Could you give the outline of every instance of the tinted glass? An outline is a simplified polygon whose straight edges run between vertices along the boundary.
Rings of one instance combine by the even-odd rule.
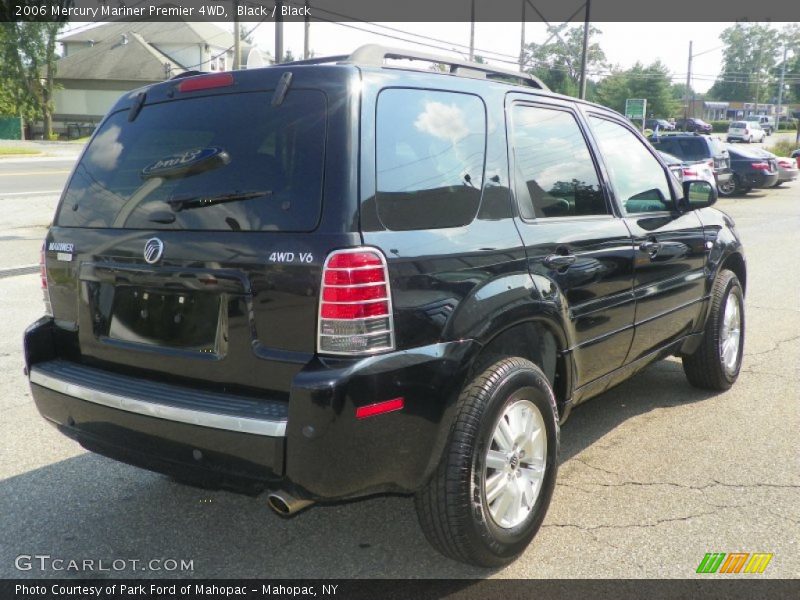
[[[747,123],[740,121],[736,122],[732,122],[730,126],[730,128],[739,128],[743,129],[747,127]]]
[[[476,96],[447,92],[409,89],[387,89],[380,94],[377,107],[376,160],[377,207],[379,218],[385,227],[394,230],[445,228],[467,225],[475,217],[480,201],[483,178],[486,138],[486,117],[483,102]]]
[[[667,210],[671,208],[671,192],[665,172],[661,165],[646,147],[631,131],[619,124],[608,120],[592,117],[591,121],[593,130],[603,156],[613,186],[617,196],[627,213],[636,213]]]
[[[521,105],[515,105],[512,110],[512,141],[515,175],[515,188],[521,215],[525,218],[557,217],[608,214],[608,210],[586,142],[574,117],[569,112]]]
[[[313,231],[320,216],[327,102],[321,92],[307,90],[290,90],[281,106],[271,107],[272,93],[224,94],[145,106],[134,122],[128,122],[128,110],[109,116],[89,146],[69,184],[56,222],[62,226],[146,229]]]

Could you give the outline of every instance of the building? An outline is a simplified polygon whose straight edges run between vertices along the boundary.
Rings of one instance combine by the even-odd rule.
[[[761,103],[757,105],[751,102],[694,100],[690,106],[690,116],[695,116],[707,121],[734,120],[753,115],[764,115],[775,118],[777,112],[777,104]],[[800,104],[784,104],[781,108],[781,117],[791,117],[793,112],[800,111]]]
[[[188,70],[207,71],[230,70],[233,66],[234,34],[211,23],[169,22],[113,22],[66,35],[61,40],[63,52],[57,63],[54,98],[54,129],[75,138],[90,132],[123,93],[150,84],[163,81]],[[243,41],[240,46],[243,65],[252,47]]]

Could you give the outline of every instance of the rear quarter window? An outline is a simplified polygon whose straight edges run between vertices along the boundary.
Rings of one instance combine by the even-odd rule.
[[[70,181],[56,219],[59,226],[105,228],[252,231],[310,231],[315,229],[321,212],[326,122],[326,100],[324,94],[315,90],[292,89],[279,106],[271,106],[272,92],[212,95],[145,106],[134,122],[128,122],[128,110],[112,114],[103,124],[85,152]]]
[[[483,102],[479,97],[461,93],[415,89],[390,88],[382,91],[378,97],[376,125],[376,201],[378,216],[384,226],[391,230],[414,230],[459,227],[470,223],[477,215],[483,186],[486,137],[486,114]]]

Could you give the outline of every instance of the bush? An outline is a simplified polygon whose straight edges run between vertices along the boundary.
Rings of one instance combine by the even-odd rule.
[[[798,148],[798,145],[792,140],[781,140],[776,142],[772,145],[766,149],[771,152],[777,156],[789,157],[794,150]]]
[[[711,121],[710,123],[712,126],[712,131],[716,133],[727,133],[730,123],[731,122],[726,120],[724,121]]]
[[[797,121],[789,122],[783,122],[783,121],[779,123],[779,131],[789,130],[794,131],[797,129]]]

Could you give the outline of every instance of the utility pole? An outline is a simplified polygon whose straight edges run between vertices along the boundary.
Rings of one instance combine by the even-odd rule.
[[[758,115],[758,109],[760,92],[761,82],[760,71],[761,65],[762,51],[763,49],[760,45],[759,50],[758,60],[756,68],[756,86],[755,103],[754,114]]]
[[[579,99],[585,99],[586,95],[586,74],[588,54],[590,19],[590,8],[591,0],[586,0],[585,7],[585,18],[583,36],[583,45],[581,59],[580,81],[579,88]]]
[[[277,0],[275,8],[276,12],[275,23],[275,64],[280,64],[283,59],[283,20],[282,16],[283,2],[282,0]]]
[[[522,9],[521,14],[521,32],[520,45],[519,64],[520,72],[524,72],[524,60],[525,38],[525,29],[526,25],[525,21],[526,17],[526,0],[521,0],[521,5]]]
[[[241,67],[240,62],[241,48],[240,43],[241,39],[240,24],[238,13],[239,0],[233,0],[233,7],[234,27],[233,31],[234,39],[234,56],[232,70],[239,70]]]
[[[471,7],[470,30],[469,58],[470,62],[474,60],[474,44],[475,22],[475,0],[471,0]]]
[[[688,118],[690,98],[691,77],[692,65],[692,60],[693,56],[692,53],[693,43],[691,40],[689,43],[689,52],[688,61],[686,82],[685,99],[684,116],[684,120]],[[685,128],[685,122],[684,125]]]
[[[782,102],[784,86],[787,55],[787,47],[784,41],[783,58],[777,101],[777,107],[775,119],[775,131],[778,132],[779,130],[780,117],[782,109]]]
[[[304,4],[306,9],[306,13],[304,17],[304,44],[303,59],[310,59],[310,19],[309,0],[305,0]]]

